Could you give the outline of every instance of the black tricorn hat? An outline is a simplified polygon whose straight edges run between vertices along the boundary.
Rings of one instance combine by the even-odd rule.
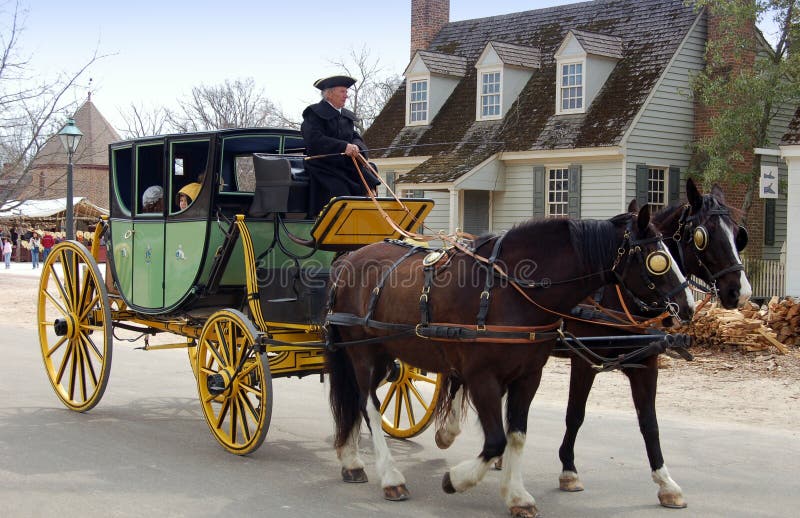
[[[357,80],[348,76],[338,75],[320,79],[314,82],[314,86],[320,90],[324,90],[330,88],[342,86],[348,88],[353,85]]]

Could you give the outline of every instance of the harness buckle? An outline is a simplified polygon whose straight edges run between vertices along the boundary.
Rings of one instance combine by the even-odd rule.
[[[485,290],[481,292],[480,297],[482,299],[489,299],[490,295],[488,291],[486,290]]]
[[[486,327],[485,324],[480,324],[476,325],[476,330],[479,332],[484,332],[486,331]]]
[[[415,327],[415,332],[416,336],[417,336],[424,339],[428,339],[428,337],[422,334],[421,335],[420,328],[424,327],[423,326],[423,324],[417,324]]]
[[[427,302],[428,300],[428,294],[423,292],[420,297],[420,302]]]

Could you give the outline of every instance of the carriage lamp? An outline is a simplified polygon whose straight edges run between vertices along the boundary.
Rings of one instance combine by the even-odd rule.
[[[68,118],[66,125],[57,133],[68,155],[67,177],[66,210],[66,238],[70,240],[74,239],[73,208],[73,156],[76,151],[83,134],[76,125],[73,118]]]

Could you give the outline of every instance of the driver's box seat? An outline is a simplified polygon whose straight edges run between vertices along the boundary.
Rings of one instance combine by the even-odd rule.
[[[304,170],[300,170],[303,164],[301,156],[299,160],[290,160],[286,158],[268,154],[254,153],[253,157],[255,181],[255,193],[253,201],[248,211],[250,217],[264,217],[271,213],[306,213],[308,209],[308,179]]]

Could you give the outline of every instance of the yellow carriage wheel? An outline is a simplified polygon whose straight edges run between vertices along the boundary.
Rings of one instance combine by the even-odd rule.
[[[197,364],[196,373],[199,395],[204,415],[213,435],[224,448],[233,454],[244,455],[257,449],[263,442],[268,430],[272,411],[272,380],[266,353],[259,353],[254,347],[258,333],[253,324],[240,312],[229,308],[214,313],[205,324],[196,347]]]
[[[420,434],[431,424],[443,379],[442,374],[426,372],[395,359],[393,369],[388,378],[377,390],[378,399],[381,401],[382,429],[389,435],[396,438],[411,438]]]
[[[44,264],[40,281],[37,314],[40,345],[46,373],[57,395],[68,408],[81,412],[88,411],[100,401],[108,382],[112,356],[112,325],[107,290],[95,260],[83,245],[74,241],[65,241],[53,247]]]

